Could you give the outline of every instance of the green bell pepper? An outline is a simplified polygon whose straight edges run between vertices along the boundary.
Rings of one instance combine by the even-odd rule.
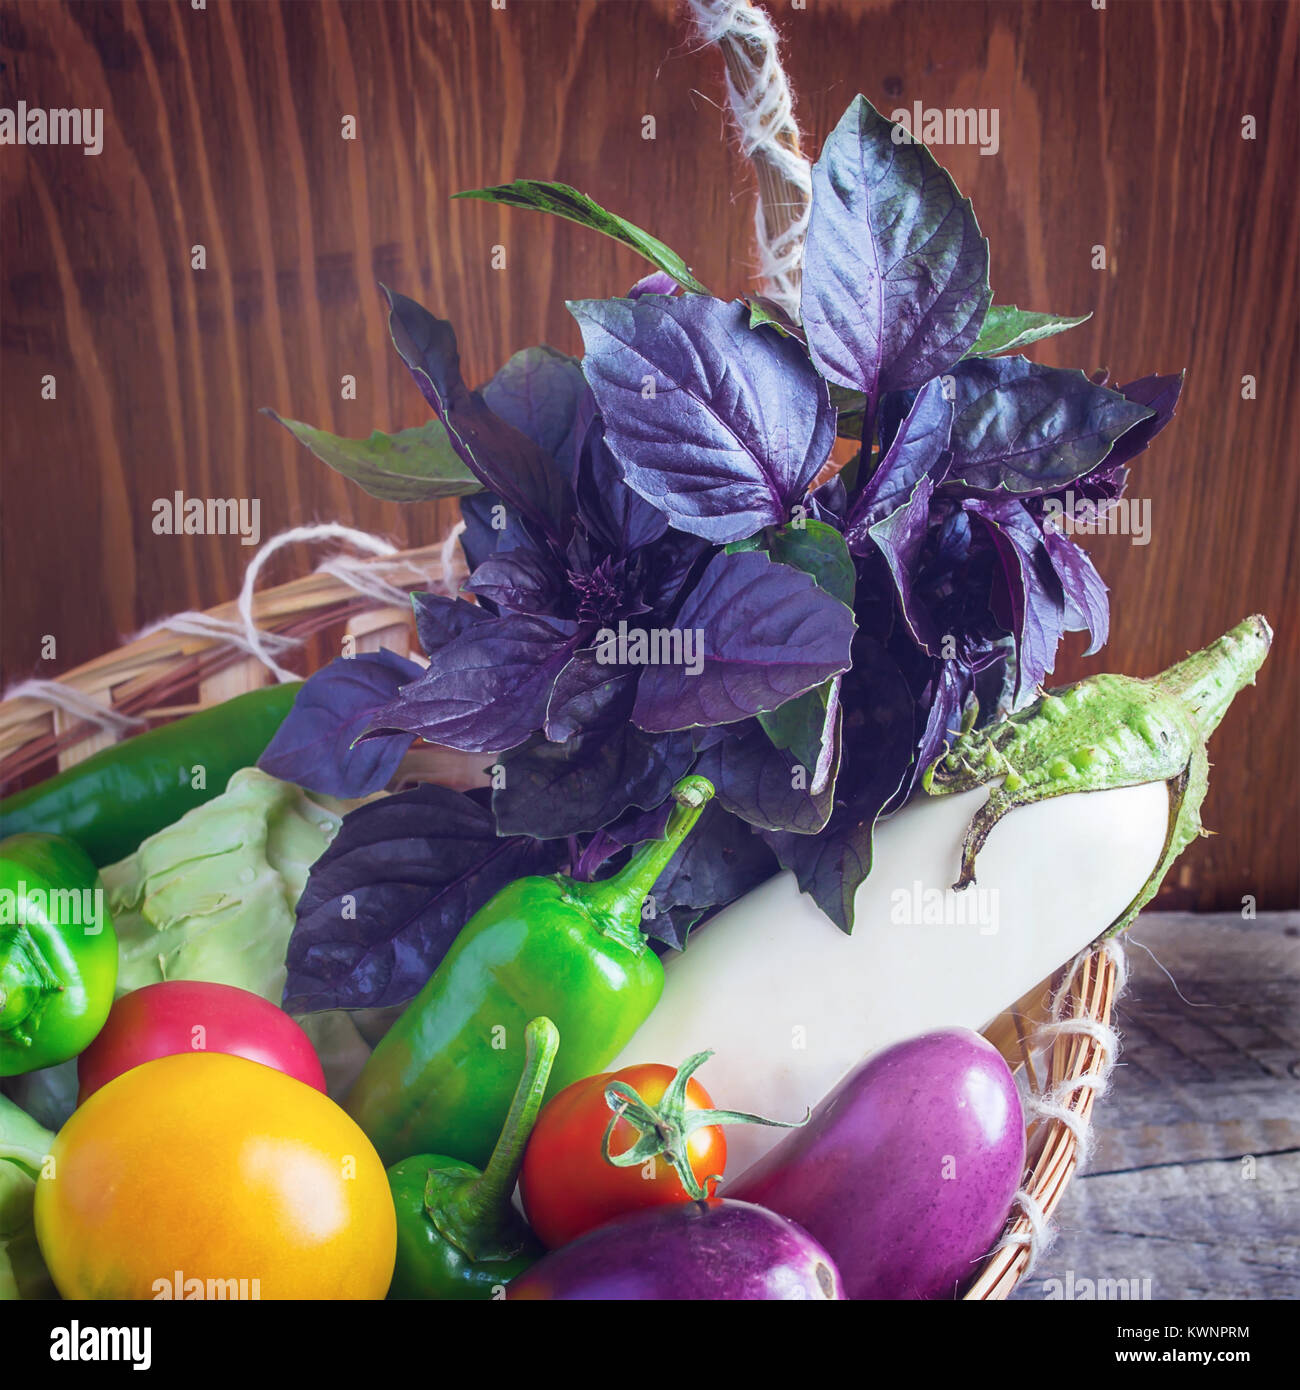
[[[511,1203],[525,1148],[543,1101],[559,1041],[557,1028],[548,1018],[536,1018],[525,1029],[525,1063],[507,1117],[485,1171],[466,1163],[436,1154],[403,1159],[387,1170],[397,1215],[397,1255],[389,1299],[452,1300],[491,1299],[514,1277],[540,1258],[545,1251]]]
[[[479,1167],[487,1162],[505,1118],[522,1065],[526,1024],[538,1015],[554,1019],[562,1041],[549,1086],[552,1092],[604,1068],[647,1018],[663,991],[663,968],[641,929],[643,903],[714,792],[710,782],[692,775],[678,783],[665,838],[643,844],[620,873],[598,883],[577,882],[563,875],[523,878],[503,888],[469,920],[429,980],[376,1047],[344,1104],[370,1138],[387,1166],[410,1155],[433,1151],[454,1154]]]
[[[203,711],[133,737],[104,750],[54,776],[0,802],[0,834],[40,831],[66,836],[77,842],[100,868],[134,852],[144,840],[224,791],[236,770],[255,764],[288,714],[303,683],[291,682],[254,690]]]
[[[0,843],[0,1076],[12,1076],[51,1066],[77,1056],[93,1039],[103,1025],[113,1000],[118,961],[117,940],[98,873],[88,856],[73,842],[50,834],[32,833],[13,836]]]

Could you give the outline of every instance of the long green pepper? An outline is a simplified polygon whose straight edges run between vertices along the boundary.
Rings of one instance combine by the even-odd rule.
[[[225,791],[233,773],[256,762],[288,714],[303,683],[296,681],[253,690],[210,708],[124,740],[34,786],[0,801],[0,835],[42,831],[64,836],[78,843],[100,869],[134,852],[144,840]],[[192,773],[201,766],[204,776],[197,780]]]
[[[663,969],[641,929],[643,903],[714,793],[707,779],[689,775],[673,789],[675,804],[663,839],[642,844],[622,871],[597,883],[578,882],[563,875],[523,878],[502,889],[470,919],[428,982],[375,1049],[346,1100],[346,1107],[371,1139],[386,1165],[425,1152],[452,1154],[480,1168],[489,1160],[524,1063],[525,1026],[540,1015],[553,1019],[562,1038],[547,1094],[603,1069],[648,1017],[663,990]]]

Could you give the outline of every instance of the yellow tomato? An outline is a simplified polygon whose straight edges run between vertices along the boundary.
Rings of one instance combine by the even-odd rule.
[[[35,1217],[38,1242],[56,1286],[64,1298],[255,1297],[266,1299],[382,1299],[388,1290],[396,1254],[396,1218],[385,1171],[371,1143],[348,1115],[320,1092],[270,1067],[230,1055],[198,1052],[164,1057],[128,1070],[89,1097],[59,1132],[36,1190]]]

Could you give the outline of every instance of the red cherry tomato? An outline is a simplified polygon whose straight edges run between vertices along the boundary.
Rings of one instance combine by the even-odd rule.
[[[112,1079],[131,1068],[165,1056],[193,1052],[215,1052],[241,1057],[276,1069],[322,1092],[326,1091],[323,1069],[311,1043],[297,1023],[279,1008],[255,993],[225,984],[178,980],[152,984],[125,994],[114,1002],[102,1030],[78,1058],[79,1104]]]
[[[657,1106],[676,1074],[672,1065],[642,1064],[580,1080],[560,1091],[543,1107],[528,1144],[520,1176],[520,1192],[527,1218],[536,1236],[553,1250],[596,1227],[638,1209],[691,1200],[674,1168],[661,1156],[654,1158],[650,1177],[646,1165],[622,1168],[605,1161],[601,1142],[612,1115],[604,1097],[605,1088],[615,1080],[629,1085],[648,1105]],[[724,1173],[727,1143],[720,1126],[702,1126],[686,1140],[690,1166],[700,1184]],[[617,1154],[631,1147],[637,1136],[632,1126],[620,1118],[610,1138],[610,1151]],[[686,1110],[713,1109],[712,1102],[704,1087],[692,1077],[686,1089]],[[717,1184],[708,1184],[711,1195]]]

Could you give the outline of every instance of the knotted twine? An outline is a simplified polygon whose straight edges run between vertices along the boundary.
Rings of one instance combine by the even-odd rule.
[[[1115,970],[1114,996],[1121,995],[1127,980],[1127,962],[1121,939],[1114,937],[1082,953],[1070,964],[1051,1000],[1048,1020],[1035,1031],[1030,1049],[1049,1048],[1061,1037],[1076,1036],[1087,1037],[1095,1044],[1101,1059],[1097,1070],[1039,1088],[1033,1086],[1024,1104],[1026,1123],[1057,1121],[1067,1129],[1075,1141],[1076,1169],[1083,1169],[1092,1152],[1095,1138],[1089,1117],[1080,1110],[1083,1094],[1090,1092],[1098,1100],[1108,1091],[1120,1046],[1117,1030],[1096,1020],[1074,1016],[1071,1001],[1071,986],[1094,949],[1112,962]],[[1051,1246],[1057,1236],[1036,1196],[1025,1187],[1015,1195],[1014,1204],[1029,1225],[1029,1231],[1008,1230],[991,1253],[1010,1247],[1027,1247],[1029,1259],[1020,1277],[1026,1277]]]
[[[778,58],[779,38],[767,13],[744,0],[688,0],[690,14],[699,37],[707,44],[717,44],[727,56],[726,84],[729,104],[743,154],[771,178],[771,189],[784,197],[775,207],[765,199],[761,176],[755,211],[755,238],[759,261],[759,274],[767,294],[792,318],[798,318],[802,257],[812,197],[811,167],[801,152],[790,84]]]
[[[131,642],[162,630],[204,638],[216,645],[234,648],[260,661],[281,683],[300,678],[276,660],[302,644],[302,639],[260,630],[253,617],[253,600],[257,577],[270,557],[288,544],[343,540],[375,557],[397,555],[396,547],[377,536],[335,523],[290,528],[272,537],[259,549],[247,567],[237,603],[238,621],[220,619],[192,609],[157,621],[132,634]],[[57,680],[30,679],[7,688],[2,699],[35,699],[62,713],[116,736],[146,728],[147,720],[114,709]],[[404,609],[409,600],[409,592],[388,582],[380,573],[382,563],[338,553],[324,559],[315,572],[328,574],[358,593],[380,604]],[[452,592],[446,576],[450,574],[455,544],[464,529],[464,521],[455,524],[441,545],[442,591]]]

